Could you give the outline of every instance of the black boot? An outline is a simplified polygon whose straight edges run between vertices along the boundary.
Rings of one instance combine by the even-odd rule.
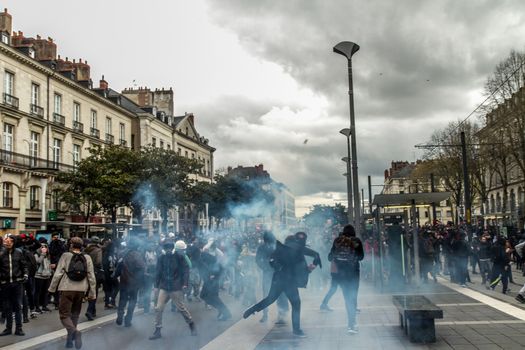
[[[24,334],[22,327],[16,327],[15,334],[16,335],[21,336],[25,336],[25,332]]]
[[[257,312],[258,310],[255,309],[255,305],[252,306],[244,311],[243,316],[244,319],[246,319]]]
[[[6,328],[1,334],[0,332],[0,336],[2,336],[11,335],[12,333],[12,329],[13,328],[10,327]]]
[[[152,336],[149,337],[149,340],[153,340],[158,339],[162,337],[161,332],[161,327],[156,327],[154,332]]]
[[[189,322],[189,326],[191,333],[192,336],[197,336],[197,331],[194,323],[193,320],[190,324]]]
[[[74,344],[73,343],[73,335],[75,334],[68,334],[66,339],[66,343],[65,347],[68,348],[73,348]]]

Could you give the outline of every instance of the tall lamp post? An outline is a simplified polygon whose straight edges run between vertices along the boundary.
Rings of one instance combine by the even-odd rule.
[[[344,175],[346,176],[347,182],[347,188],[348,210],[348,224],[351,224],[355,226],[354,219],[354,208],[353,204],[352,185],[351,159],[350,156],[350,139],[351,131],[348,127],[340,131],[340,133],[346,136],[347,140],[347,156],[341,159],[346,163],[346,167],[347,171]]]
[[[361,204],[359,198],[358,169],[357,164],[356,134],[355,125],[353,91],[352,64],[351,57],[359,50],[360,46],[352,42],[344,41],[333,47],[333,51],[346,57],[348,65],[349,96],[350,127],[351,141],[352,142],[351,146],[352,178],[353,186],[354,216],[356,232],[359,237],[361,228]]]

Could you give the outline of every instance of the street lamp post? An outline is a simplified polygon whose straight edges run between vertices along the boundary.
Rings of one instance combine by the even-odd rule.
[[[341,159],[346,163],[346,167],[347,171],[344,175],[346,176],[347,181],[347,185],[348,215],[348,224],[351,224],[355,226],[354,219],[354,208],[353,204],[352,185],[351,161],[350,154],[350,137],[351,133],[350,129],[346,128],[340,131],[340,133],[346,136],[347,140],[347,156]]]
[[[358,237],[360,235],[361,227],[360,228],[361,220],[361,206],[359,198],[358,170],[357,163],[356,135],[355,126],[353,91],[352,64],[351,59],[353,54],[354,54],[359,50],[360,46],[352,42],[344,41],[333,47],[333,51],[346,57],[348,65],[349,96],[350,127],[351,139],[351,149],[352,153],[351,157],[352,165],[352,177],[353,187],[352,194],[353,192],[355,226]]]

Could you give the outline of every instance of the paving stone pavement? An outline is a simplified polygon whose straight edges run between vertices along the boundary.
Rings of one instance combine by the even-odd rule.
[[[444,318],[436,321],[436,344],[415,344],[410,342],[400,327],[397,310],[391,302],[392,294],[380,293],[377,288],[367,283],[361,284],[358,302],[361,311],[358,317],[359,333],[355,335],[348,334],[346,330],[346,319],[343,300],[340,291],[335,295],[330,303],[335,312],[321,312],[318,307],[323,293],[312,293],[302,289],[302,327],[308,338],[297,339],[291,335],[290,325],[273,328],[255,349],[260,350],[284,350],[299,349],[303,350],[372,349],[457,349],[525,349],[525,321],[519,319],[460,293],[440,283],[432,282],[417,289],[412,287],[409,294],[423,294],[444,310]],[[508,297],[508,302],[514,298]]]

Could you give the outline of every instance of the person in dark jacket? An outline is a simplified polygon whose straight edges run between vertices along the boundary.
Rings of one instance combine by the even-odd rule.
[[[172,241],[168,240],[163,243],[163,252],[158,258],[154,284],[154,288],[159,291],[156,309],[155,326],[154,334],[148,339],[152,340],[161,338],[162,318],[164,309],[167,302],[171,299],[188,324],[192,335],[196,335],[196,329],[191,315],[184,303],[184,295],[183,291],[188,287],[189,279],[189,274],[190,268],[183,254],[175,253],[175,246]],[[182,243],[184,248],[186,248],[183,241],[177,241],[178,245]]]
[[[482,279],[482,285],[485,285],[487,281],[490,281],[491,263],[491,254],[492,244],[490,240],[490,236],[488,233],[482,235],[480,240],[478,253],[480,272]]]
[[[12,334],[13,319],[12,315],[14,311],[15,322],[16,324],[15,334],[21,336],[25,335],[22,328],[22,307],[23,283],[28,280],[29,273],[26,260],[21,250],[15,247],[15,236],[8,235],[3,241],[4,247],[0,252],[0,287],[2,291],[3,310],[6,316],[6,328],[0,335],[3,336]]]
[[[292,319],[293,335],[300,337],[306,337],[300,326],[300,315],[301,303],[298,288],[305,288],[308,278],[308,274],[316,267],[315,263],[320,264],[320,259],[317,253],[305,246],[306,240],[306,234],[303,232],[299,232],[295,235],[286,237],[285,244],[277,241],[275,251],[272,255],[271,264],[275,271],[272,278],[272,283],[269,293],[263,300],[247,309],[243,314],[243,318],[247,318],[255,313],[260,311],[266,308],[276,301],[280,294],[284,292],[289,300],[292,307]],[[308,266],[304,256],[306,254],[314,257],[314,263]]]
[[[17,248],[21,249],[23,254],[25,258],[28,269],[28,279],[24,282],[23,286],[24,290],[23,297],[23,323],[29,323],[29,311],[31,314],[31,319],[36,317],[34,296],[35,288],[35,277],[37,266],[33,251],[31,250],[34,246],[34,242],[25,234],[20,234],[20,240],[18,240]]]
[[[271,285],[273,273],[273,269],[270,264],[271,256],[275,250],[276,244],[276,239],[272,232],[263,232],[263,243],[257,248],[256,255],[256,263],[262,272],[262,283],[263,295],[268,295]],[[284,323],[284,315],[289,311],[288,302],[283,292],[277,299],[278,313],[278,323]],[[263,309],[263,316],[260,321],[262,323],[267,321],[268,315],[268,308]]]
[[[117,325],[122,325],[124,320],[124,327],[130,327],[132,320],[135,307],[137,302],[138,292],[143,283],[145,264],[143,255],[138,251],[139,243],[136,239],[131,239],[128,245],[128,251],[124,255],[117,268],[116,273],[116,277],[120,277],[120,296],[118,306],[117,317],[116,321]],[[127,311],[124,318],[124,310],[127,304]]]
[[[90,242],[84,251],[84,253],[90,256],[93,262],[96,280],[96,297],[94,300],[90,300],[88,306],[87,310],[85,314],[86,318],[91,321],[96,317],[96,303],[98,296],[98,292],[103,282],[104,278],[104,273],[102,263],[103,254],[102,249],[100,245],[100,238],[97,236],[93,236],[90,240]]]
[[[67,252],[67,248],[63,241],[58,234],[53,234],[51,241],[49,244],[49,248],[50,260],[51,265],[50,266],[53,272],[55,271],[59,261],[62,255]],[[60,293],[57,292],[53,294],[53,304],[55,305],[55,309],[58,310],[59,304]]]
[[[454,238],[451,243],[451,252],[454,258],[455,264],[455,274],[457,279],[457,283],[461,285],[462,287],[466,287],[466,283],[468,278],[468,261],[470,253],[470,247],[465,239],[466,237],[465,233],[461,232],[457,232]]]
[[[219,295],[220,284],[220,280],[224,272],[224,270],[220,260],[223,259],[223,253],[215,246],[215,242],[211,241],[203,247],[200,258],[200,275],[203,280],[203,284],[200,296],[205,302],[218,310],[218,314],[217,319],[220,321],[226,321],[232,318],[231,312],[221,299]]]
[[[492,259],[493,265],[492,269],[490,287],[488,286],[485,288],[494,290],[497,284],[501,281],[503,286],[502,294],[506,294],[508,290],[508,274],[506,270],[510,268],[508,255],[506,253],[506,242],[505,237],[499,236],[496,242],[492,248]]]
[[[115,271],[117,266],[118,261],[114,242],[108,242],[105,246],[103,250],[103,259],[102,261],[104,273],[104,280],[103,284],[105,309],[114,309],[116,306],[116,296],[119,290],[119,283],[118,279],[115,275]]]
[[[348,333],[353,334],[358,332],[356,322],[357,302],[360,274],[360,268],[359,263],[364,257],[364,252],[363,245],[360,239],[356,237],[355,228],[351,225],[346,225],[343,230],[342,234],[335,239],[328,257],[329,261],[334,261],[337,268],[337,279],[342,290],[347,313],[348,329]]]

